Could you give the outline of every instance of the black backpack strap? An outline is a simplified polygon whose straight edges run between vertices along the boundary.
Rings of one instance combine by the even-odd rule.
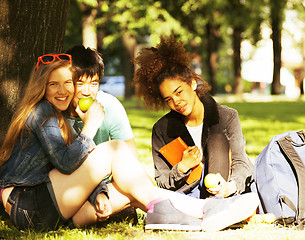
[[[297,175],[298,189],[298,213],[296,216],[296,220],[297,222],[302,218],[305,211],[305,166],[303,162],[297,153],[292,145],[292,140],[290,136],[287,136],[277,141],[280,147],[294,166]]]

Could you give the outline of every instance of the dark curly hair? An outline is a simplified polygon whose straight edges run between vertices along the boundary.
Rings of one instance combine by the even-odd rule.
[[[202,77],[189,67],[193,56],[185,50],[182,41],[177,42],[172,34],[170,37],[164,36],[160,36],[160,43],[155,47],[147,48],[143,49],[135,59],[133,64],[138,65],[133,79],[133,83],[136,88],[136,93],[139,98],[143,97],[145,105],[147,108],[159,110],[160,108],[164,108],[166,104],[160,92],[159,87],[162,82],[166,79],[178,79],[191,85],[191,81],[195,79],[197,83],[197,87],[196,91],[198,96],[200,97],[207,93],[210,89],[208,83],[202,79]]]

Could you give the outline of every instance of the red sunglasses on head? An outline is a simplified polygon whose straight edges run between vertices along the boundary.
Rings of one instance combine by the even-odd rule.
[[[36,66],[36,70],[38,69],[39,65],[40,62],[44,64],[49,64],[55,61],[56,59],[60,61],[66,60],[67,61],[70,63],[71,63],[72,59],[71,55],[62,53],[60,54],[49,54],[43,55],[39,57],[38,56],[38,61]]]

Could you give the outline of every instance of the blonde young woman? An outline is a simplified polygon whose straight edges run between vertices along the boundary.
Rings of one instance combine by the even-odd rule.
[[[257,206],[257,198],[251,195],[226,202],[222,200],[204,201],[193,199],[159,189],[155,187],[126,143],[116,140],[95,146],[93,139],[104,118],[104,113],[102,105],[95,101],[85,114],[77,106],[76,111],[84,122],[84,126],[79,136],[72,136],[69,125],[62,112],[67,109],[74,95],[71,66],[71,56],[67,54],[48,54],[38,58],[37,65],[33,70],[23,98],[9,128],[1,150],[1,164],[0,177],[1,193],[3,205],[11,220],[18,228],[23,229],[31,228],[38,229],[56,229],[62,225],[86,226],[103,220],[113,213],[131,205],[138,207],[147,212],[146,229],[159,229],[218,230],[250,216]],[[251,211],[242,212],[235,218],[227,218],[243,204],[250,203],[252,207]],[[107,186],[102,181],[110,172],[113,176],[113,182]],[[232,206],[231,211],[225,211],[228,204]],[[216,209],[212,207],[216,205],[224,205]],[[219,217],[223,219],[219,225]]]

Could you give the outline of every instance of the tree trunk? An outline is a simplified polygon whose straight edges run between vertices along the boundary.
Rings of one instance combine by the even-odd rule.
[[[136,38],[127,32],[126,31],[123,35],[123,43],[124,47],[123,58],[123,69],[125,80],[125,97],[126,99],[130,99],[134,94],[134,88],[131,84],[134,72],[134,67],[133,60],[137,43]]]
[[[209,77],[209,81],[211,86],[211,94],[214,95],[217,93],[216,75],[218,63],[218,51],[219,41],[220,35],[218,27],[214,26],[212,22],[208,22],[206,26],[207,32],[207,65]]]
[[[99,2],[96,7],[94,7],[90,6],[85,3],[80,3],[80,7],[82,11],[82,32],[83,44],[85,47],[89,47],[95,49],[97,49],[97,30],[95,22],[96,18],[96,16],[100,8],[100,1],[97,2]]]
[[[244,91],[244,84],[243,80],[241,76],[241,31],[240,27],[234,27],[233,31],[233,52],[234,50],[233,59],[234,79],[234,94],[242,94]]]
[[[281,49],[282,51],[281,42],[281,23],[280,19],[276,16],[275,16],[273,17],[272,18],[272,34],[273,48],[274,66],[273,75],[273,79],[271,89],[271,94],[279,95],[281,92],[280,74],[281,66]]]
[[[15,111],[29,77],[31,71],[37,60],[37,57],[46,53],[61,52],[65,30],[69,0],[56,1],[50,0],[34,0],[30,1],[16,0],[1,0],[0,3],[0,110],[2,114],[0,116],[0,144],[2,144],[4,138],[11,118]]]
[[[287,1],[288,0],[270,0],[271,18],[272,37],[273,45],[274,70],[273,71],[273,79],[271,87],[271,94],[279,95],[281,92],[280,74],[281,66],[281,54],[282,50],[281,41],[281,37],[282,25],[284,17],[285,16],[284,11]]]

